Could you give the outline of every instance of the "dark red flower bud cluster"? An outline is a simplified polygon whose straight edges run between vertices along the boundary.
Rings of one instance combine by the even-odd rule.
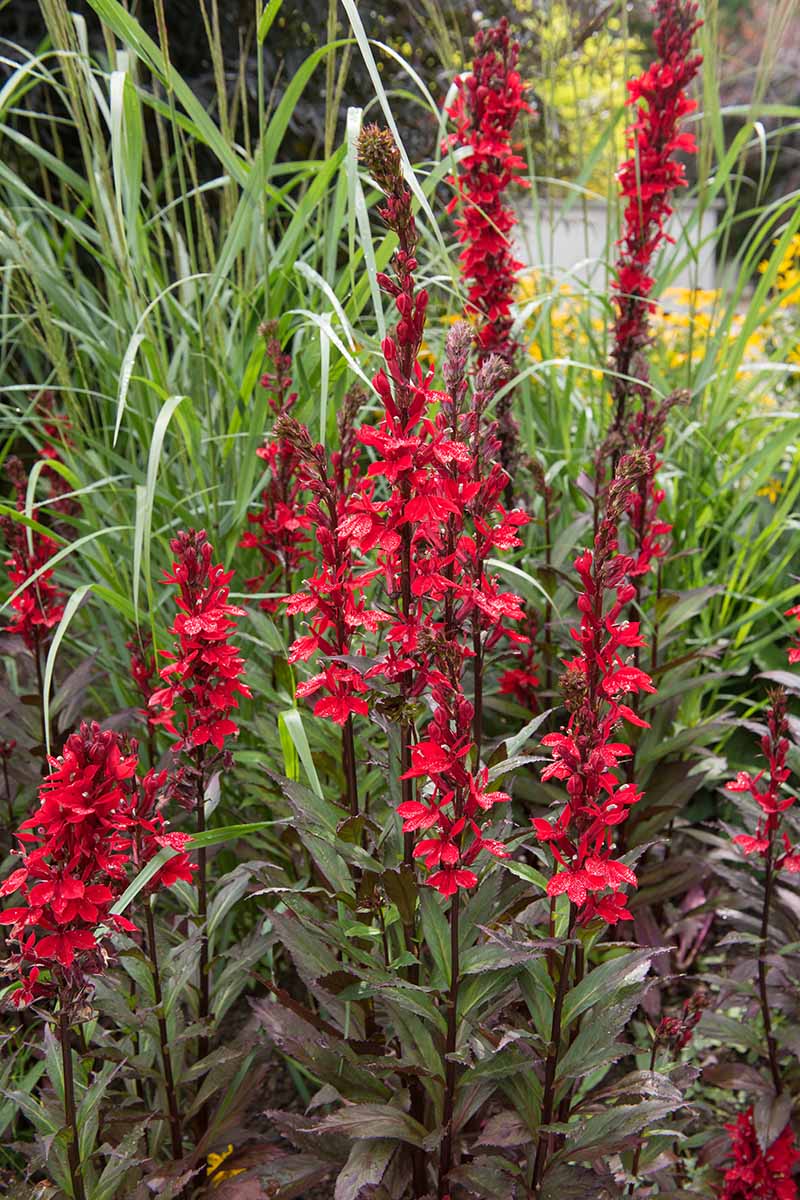
[[[277,586],[278,590],[290,591],[292,577],[303,561],[313,559],[307,547],[310,525],[303,513],[302,487],[298,475],[299,462],[291,445],[273,434],[255,454],[267,464],[270,474],[261,498],[261,508],[247,517],[251,528],[242,536],[240,547],[256,549],[262,557],[264,568],[259,574],[247,580],[247,588],[253,591],[262,591]],[[290,413],[297,401],[297,393],[292,389],[291,356],[283,352],[279,338],[277,322],[265,322],[259,329],[266,341],[266,351],[269,367],[261,379],[261,386],[266,390],[268,406],[275,418]],[[266,597],[260,601],[260,607],[269,612],[277,612],[281,602],[280,597]]]
[[[639,453],[622,458],[609,489],[605,515],[595,537],[593,550],[585,550],[574,562],[583,587],[577,600],[581,627],[570,632],[580,652],[568,662],[561,683],[570,717],[565,729],[544,736],[541,743],[552,752],[552,762],[542,770],[542,780],[557,779],[565,782],[568,795],[567,805],[554,823],[541,817],[532,820],[538,839],[549,848],[562,868],[549,881],[547,891],[552,897],[565,893],[577,908],[579,921],[585,924],[596,916],[611,924],[630,917],[623,885],[637,886],[633,869],[614,856],[614,829],[626,820],[631,806],[641,798],[633,782],[621,782],[617,763],[631,754],[631,747],[616,740],[616,732],[622,721],[645,728],[648,724],[622,697],[656,691],[649,676],[632,664],[627,653],[645,644],[637,624],[622,617],[636,592],[629,578],[635,561],[618,550],[618,525],[632,494],[651,467],[647,455]]]
[[[513,129],[521,113],[532,111],[524,98],[524,88],[518,68],[519,46],[510,36],[507,18],[503,18],[493,28],[475,34],[472,73],[457,80],[457,95],[448,113],[456,128],[446,141],[450,148],[469,147],[470,153],[458,162],[457,172],[450,180],[457,192],[448,209],[460,211],[455,223],[463,249],[460,256],[463,274],[469,282],[469,311],[478,315],[480,345],[484,354],[495,353],[511,362],[518,346],[512,335],[511,307],[514,296],[516,274],[521,265],[512,252],[511,235],[517,217],[506,197],[511,184],[528,185],[523,176],[526,164],[512,145]]]
[[[10,553],[6,562],[9,578],[14,590],[26,584],[23,591],[12,600],[11,607],[16,616],[7,627],[7,632],[20,634],[31,653],[38,653],[39,647],[49,638],[50,630],[58,624],[64,612],[64,592],[52,582],[53,570],[45,566],[57,551],[57,544],[46,535],[19,522],[7,515],[0,515],[0,527]],[[6,460],[6,471],[14,488],[16,510],[24,513],[28,479],[20,460],[13,455]],[[30,582],[38,571],[38,577]]]
[[[699,26],[696,0],[657,0],[653,10],[658,23],[654,36],[658,57],[637,79],[628,82],[629,102],[636,116],[628,134],[629,158],[618,172],[620,192],[625,204],[623,229],[614,285],[614,300],[617,311],[611,360],[616,373],[612,387],[616,404],[615,427],[623,430],[626,404],[630,396],[645,397],[649,390],[647,361],[642,352],[649,339],[649,319],[654,307],[651,297],[654,281],[651,271],[657,250],[670,239],[665,227],[673,211],[670,201],[675,189],[686,185],[685,167],[675,156],[696,151],[694,136],[680,129],[683,121],[697,106],[686,93],[702,62],[702,56],[692,53],[692,40]]]
[[[178,534],[169,544],[175,557],[171,573],[165,573],[164,582],[177,585],[179,592],[176,601],[179,611],[170,630],[177,640],[175,652],[166,654],[172,661],[159,672],[165,684],[151,695],[149,704],[164,711],[174,712],[179,735],[175,750],[190,750],[210,744],[222,751],[225,739],[238,733],[238,728],[230,714],[238,706],[237,695],[251,696],[250,690],[242,681],[244,663],[237,648],[229,643],[229,637],[235,626],[234,616],[244,615],[244,610],[228,603],[229,585],[233,572],[225,572],[222,564],[212,564],[213,551],[204,531],[189,530]]]
[[[691,1042],[696,1027],[710,1002],[707,991],[699,990],[684,1002],[679,1016],[666,1016],[660,1021],[655,1034],[656,1042],[669,1048],[673,1054],[677,1054]]]
[[[22,864],[0,887],[0,897],[19,893],[20,904],[0,912],[0,923],[11,926],[10,935],[20,946],[8,965],[20,975],[21,987],[13,994],[17,1005],[57,992],[63,996],[65,987],[80,989],[86,976],[102,973],[109,955],[103,937],[113,930],[135,931],[136,926],[126,918],[111,913],[111,907],[127,885],[130,868],[138,870],[166,845],[178,852],[150,882],[150,888],[169,886],[180,878],[191,882],[191,866],[184,848],[188,836],[169,831],[155,805],[166,776],[149,772],[143,782],[138,779],[135,742],[127,751],[117,733],[86,722],[66,740],[61,757],[49,759],[51,770],[39,788],[39,809],[19,827]]]
[[[797,1186],[792,1176],[793,1168],[800,1158],[792,1128],[788,1124],[770,1145],[763,1147],[757,1134],[752,1106],[725,1127],[731,1136],[734,1165],[725,1174],[720,1200],[797,1200]]]
[[[759,807],[763,815],[759,819],[755,834],[742,834],[735,836],[734,842],[742,847],[745,854],[771,855],[776,834],[780,832],[781,816],[796,802],[797,796],[785,792],[785,785],[792,773],[786,762],[789,748],[786,692],[779,687],[771,695],[767,718],[767,731],[760,739],[761,750],[767,762],[767,768],[754,775],[745,771],[738,772],[736,778],[724,785],[729,792],[749,794]],[[782,832],[784,853],[775,859],[774,870],[783,868],[792,873],[800,873],[800,845],[793,848],[787,834]]]

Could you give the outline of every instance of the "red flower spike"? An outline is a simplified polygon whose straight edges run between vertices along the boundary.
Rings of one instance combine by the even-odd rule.
[[[111,907],[124,890],[130,874],[138,870],[166,844],[179,851],[149,883],[150,891],[180,879],[191,880],[191,867],[184,849],[187,836],[169,832],[156,808],[157,795],[167,776],[150,773],[141,784],[138,778],[135,744],[129,753],[115,732],[84,724],[66,740],[61,757],[50,759],[51,770],[39,788],[39,808],[19,829],[22,863],[0,887],[1,896],[18,896],[18,903],[0,912],[0,924],[10,926],[10,939],[19,945],[8,962],[22,984],[14,993],[15,1004],[25,1004],[68,988],[79,989],[89,977],[104,971],[110,949],[106,934],[113,929],[136,932],[131,921],[111,913]],[[50,971],[50,983],[40,982],[40,967]]]
[[[468,284],[468,313],[476,316],[479,329],[478,336],[481,356],[498,355],[511,365],[519,346],[513,336],[511,312],[517,273],[522,264],[514,257],[511,234],[518,219],[506,196],[511,185],[530,186],[523,176],[525,166],[512,141],[514,127],[521,113],[533,111],[524,99],[524,88],[518,68],[519,46],[510,36],[507,18],[502,18],[492,29],[478,31],[474,40],[474,59],[471,73],[457,80],[457,95],[448,113],[456,129],[446,140],[446,149],[467,147],[470,153],[459,162],[456,174],[450,180],[456,191],[449,210],[459,209],[455,224],[462,250],[460,256],[462,273]],[[518,428],[511,412],[511,393],[499,400],[498,411],[502,466],[512,475],[518,455]]]
[[[291,589],[293,576],[303,562],[313,561],[309,548],[310,522],[303,512],[303,486],[299,477],[299,462],[295,449],[274,433],[256,453],[269,468],[269,477],[261,498],[261,507],[256,513],[248,513],[247,519],[250,527],[239,543],[242,548],[257,550],[263,561],[263,570],[246,582],[250,591],[264,591],[273,586],[287,591]],[[267,394],[267,403],[275,419],[290,413],[297,401],[297,393],[292,390],[291,356],[283,352],[278,334],[278,322],[271,321],[261,326],[260,331],[265,338],[268,367],[260,381]],[[278,612],[281,602],[280,597],[264,597],[258,604],[266,612]]]
[[[179,534],[170,544],[175,557],[171,574],[167,573],[164,582],[177,585],[179,593],[175,600],[179,611],[170,630],[176,639],[174,659],[159,673],[165,685],[152,693],[148,705],[161,710],[161,719],[168,715],[178,733],[175,750],[190,750],[210,743],[219,751],[223,750],[227,738],[237,735],[238,728],[230,714],[238,707],[238,695],[251,696],[250,690],[241,680],[245,666],[237,648],[227,641],[236,624],[232,618],[243,614],[243,610],[227,602],[232,572],[225,572],[221,564],[212,564],[213,551],[204,531],[191,530]]]
[[[625,204],[614,288],[614,302],[617,310],[611,356],[616,373],[611,386],[616,407],[614,427],[618,434],[624,429],[627,400],[633,396],[649,398],[647,362],[642,352],[647,343],[652,309],[653,263],[659,250],[669,238],[666,227],[673,210],[670,200],[675,189],[686,186],[685,170],[675,155],[696,151],[693,136],[680,130],[683,121],[697,106],[686,94],[702,63],[702,56],[692,53],[692,40],[700,24],[696,0],[656,0],[653,10],[657,21],[654,37],[658,57],[638,78],[628,83],[629,101],[634,118],[627,137],[630,156],[618,172],[619,191]]]
[[[791,873],[799,869],[794,865],[800,847],[793,849],[786,833],[781,830],[781,816],[797,801],[795,796],[784,791],[791,774],[786,762],[789,748],[786,692],[778,687],[770,695],[770,703],[767,712],[767,731],[760,741],[762,752],[767,761],[767,768],[754,775],[745,771],[738,772],[736,778],[725,784],[726,790],[733,793],[748,793],[760,808],[762,814],[754,834],[737,834],[733,840],[748,855],[756,853],[763,857],[772,854],[778,835],[782,838],[785,853],[775,859],[775,870],[784,868]]]
[[[557,779],[566,784],[568,803],[555,824],[540,817],[532,820],[538,841],[548,846],[562,869],[549,880],[548,895],[566,894],[578,910],[578,919],[583,925],[596,918],[611,924],[630,918],[623,886],[637,886],[635,872],[613,856],[613,829],[626,819],[630,808],[641,796],[633,784],[619,779],[618,762],[632,753],[629,746],[613,739],[622,720],[644,727],[647,723],[622,698],[656,691],[648,674],[623,659],[621,652],[642,641],[620,614],[630,599],[629,575],[633,560],[618,552],[617,528],[632,495],[649,469],[649,456],[640,452],[622,459],[608,492],[605,514],[594,540],[594,549],[581,552],[574,564],[583,588],[578,598],[580,628],[570,631],[580,653],[566,663],[561,685],[570,715],[566,728],[543,736],[541,744],[552,753],[552,761],[541,771],[542,780]],[[608,593],[614,593],[614,603],[607,605]]]

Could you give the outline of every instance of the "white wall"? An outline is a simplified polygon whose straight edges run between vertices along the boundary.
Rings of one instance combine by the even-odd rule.
[[[515,247],[518,256],[528,268],[549,270],[567,279],[575,278],[599,290],[606,291],[608,260],[616,257],[616,213],[612,211],[613,228],[609,229],[609,209],[601,201],[573,200],[570,210],[564,213],[565,203],[555,206],[552,214],[544,205],[537,210],[531,202],[518,209],[519,225],[516,232]],[[663,251],[663,266],[670,278],[665,277],[660,286],[712,289],[717,285],[715,245],[716,210],[710,206],[701,215],[692,202],[677,205],[668,229],[677,242]],[[693,247],[696,262],[687,248]]]

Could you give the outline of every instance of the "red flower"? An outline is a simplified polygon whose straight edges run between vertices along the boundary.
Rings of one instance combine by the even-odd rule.
[[[150,708],[150,698],[154,691],[157,668],[156,657],[152,645],[152,636],[145,631],[137,631],[137,637],[125,643],[129,653],[131,676],[144,702],[144,706],[139,712],[151,730],[161,725],[171,734],[177,733],[172,720],[174,713],[168,706],[158,713]]]
[[[767,1148],[763,1149],[756,1133],[752,1106],[737,1117],[735,1122],[725,1126],[731,1136],[734,1164],[725,1174],[720,1200],[797,1200],[797,1186],[792,1177],[792,1168],[800,1159],[791,1125],[787,1125],[780,1134]]]
[[[237,695],[251,696],[250,690],[241,680],[245,666],[237,648],[227,641],[236,624],[232,618],[243,614],[243,610],[228,603],[229,585],[233,572],[225,572],[221,564],[212,565],[213,551],[204,531],[191,530],[179,534],[170,544],[175,557],[172,574],[166,573],[164,582],[177,584],[179,591],[176,601],[179,611],[170,630],[176,638],[176,653],[167,655],[173,660],[159,672],[165,685],[150,696],[149,705],[162,709],[162,716],[174,714],[177,705],[181,705],[182,717],[176,718],[179,736],[174,749],[188,751],[211,742],[219,750],[223,750],[226,739],[237,734],[238,728],[230,713],[238,707]]]
[[[469,298],[471,310],[477,313],[480,321],[480,344],[485,353],[497,353],[510,360],[518,347],[511,336],[511,313],[516,273],[521,265],[512,255],[510,233],[517,221],[514,211],[504,198],[511,183],[526,183],[521,178],[526,166],[511,144],[512,133],[520,113],[532,111],[524,99],[524,89],[517,66],[520,45],[510,37],[508,21],[503,17],[495,27],[475,34],[473,72],[457,80],[457,97],[448,112],[457,129],[448,139],[449,147],[468,147],[471,153],[458,163],[458,173],[451,181],[457,190],[449,210],[460,208],[456,226],[462,246],[461,259],[464,276],[470,281]]]

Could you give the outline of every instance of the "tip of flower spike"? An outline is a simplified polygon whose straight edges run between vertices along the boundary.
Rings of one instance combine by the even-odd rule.
[[[357,146],[359,160],[383,190],[390,191],[393,185],[401,176],[401,155],[391,131],[376,124],[371,124],[364,127],[359,135]]]

